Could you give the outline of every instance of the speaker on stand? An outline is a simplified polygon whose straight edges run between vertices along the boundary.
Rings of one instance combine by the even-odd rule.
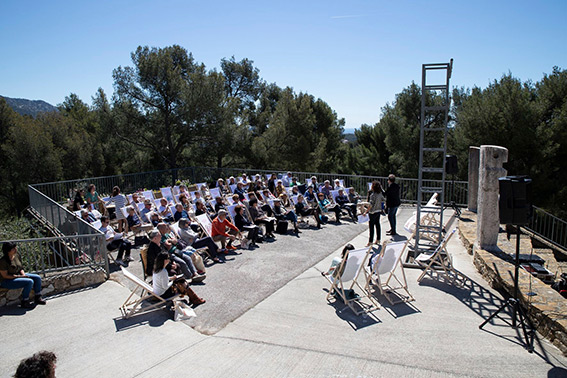
[[[489,322],[507,307],[512,308],[512,327],[516,329],[517,321],[520,323],[528,352],[533,353],[533,346],[535,334],[533,326],[521,305],[518,298],[518,280],[520,261],[519,262],[520,250],[520,226],[527,224],[532,216],[531,193],[531,179],[526,176],[507,176],[499,179],[499,218],[500,224],[513,225],[516,227],[516,246],[515,263],[514,286],[513,295],[494,313],[479,326],[480,329]]]

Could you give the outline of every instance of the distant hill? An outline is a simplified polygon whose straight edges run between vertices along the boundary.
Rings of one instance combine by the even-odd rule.
[[[39,113],[48,112],[55,112],[59,110],[56,107],[42,100],[32,100],[16,98],[12,98],[1,96],[7,101],[7,103],[13,110],[22,115],[30,115],[36,117]]]
[[[351,143],[355,143],[357,140],[357,139],[354,133],[346,133],[343,135],[346,140]]]

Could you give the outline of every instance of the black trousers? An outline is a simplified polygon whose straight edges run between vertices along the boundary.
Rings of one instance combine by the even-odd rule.
[[[131,252],[132,245],[129,241],[121,239],[117,239],[107,244],[107,248],[110,252],[116,249],[120,249],[119,250],[117,257],[118,260],[121,260],[124,254],[125,251],[126,253],[126,257],[129,257]]]
[[[374,229],[376,229],[376,236],[377,240],[381,240],[381,235],[380,216],[380,212],[375,212],[377,213],[370,213],[369,216],[369,241],[371,244],[374,238]]]

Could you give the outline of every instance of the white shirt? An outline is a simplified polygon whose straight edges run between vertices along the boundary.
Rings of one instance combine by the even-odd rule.
[[[157,273],[154,272],[152,276],[152,281],[153,293],[159,296],[163,295],[172,284],[174,282],[169,280],[169,277],[166,269],[163,269]]]

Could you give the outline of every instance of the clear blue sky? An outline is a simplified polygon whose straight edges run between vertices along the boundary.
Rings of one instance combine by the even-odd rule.
[[[119,66],[131,65],[130,54],[139,45],[161,47],[179,43],[210,69],[217,68],[222,57],[248,58],[253,60],[263,79],[309,93],[324,100],[345,119],[349,128],[359,127],[361,123],[373,124],[379,120],[381,108],[413,81],[420,83],[421,63],[454,61],[453,86],[484,87],[509,72],[523,80],[538,80],[555,66],[567,69],[567,1],[332,1],[191,1],[45,1],[1,0],[0,8],[0,95],[43,100],[55,105],[61,103],[68,94],[75,93],[88,104],[99,86],[110,96],[113,90],[112,70]]]

